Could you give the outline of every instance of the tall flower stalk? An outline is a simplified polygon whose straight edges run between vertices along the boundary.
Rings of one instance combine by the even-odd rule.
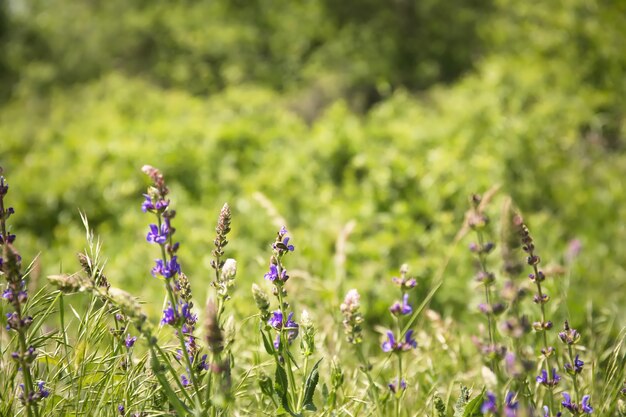
[[[521,216],[516,216],[514,222],[518,226],[523,250],[527,253],[526,261],[532,268],[533,272],[529,274],[529,278],[535,285],[537,291],[533,298],[534,302],[540,306],[540,321],[533,322],[533,327],[536,332],[541,334],[543,345],[541,352],[544,359],[543,364],[544,368],[536,379],[538,383],[546,387],[548,393],[549,409],[554,411],[554,390],[561,378],[557,372],[555,367],[551,367],[551,363],[550,358],[555,354],[555,348],[549,345],[548,341],[547,332],[553,327],[553,323],[547,319],[545,305],[549,302],[550,298],[545,292],[542,283],[546,278],[545,274],[539,269],[541,258],[536,254],[534,241],[527,226],[525,225]]]
[[[198,406],[200,399],[200,385],[198,380],[200,372],[207,369],[207,364],[198,358],[198,350],[197,341],[194,333],[197,317],[193,312],[193,306],[190,284],[179,263],[177,253],[180,244],[174,241],[173,236],[176,230],[171,223],[177,213],[170,208],[169,191],[163,176],[159,170],[146,164],[141,170],[152,179],[152,184],[144,196],[145,200],[142,205],[142,211],[153,214],[156,222],[150,225],[145,239],[150,243],[158,245],[160,249],[160,258],[155,259],[155,265],[152,269],[152,275],[162,280],[166,291],[167,305],[163,312],[161,324],[172,326],[180,344],[178,356],[185,366],[186,371],[180,377],[183,386],[192,386],[196,396],[195,402]]]
[[[574,355],[574,345],[578,343],[580,339],[580,335],[577,330],[570,327],[568,321],[565,321],[563,330],[559,334],[559,338],[567,347],[567,361],[564,365],[565,371],[571,376],[574,393],[574,402],[566,391],[562,394],[564,398],[561,404],[575,416],[583,414],[592,414],[593,409],[590,403],[590,395],[584,395],[581,400],[580,393],[580,384],[578,379],[584,367],[584,363],[580,358],[578,354]]]
[[[339,306],[344,318],[343,321],[344,331],[347,342],[354,346],[358,358],[361,364],[360,368],[368,380],[368,395],[372,403],[376,410],[377,415],[381,416],[378,390],[370,372],[370,364],[363,353],[362,346],[362,328],[363,316],[360,310],[360,295],[356,289],[350,289],[347,293],[342,304]]]
[[[409,291],[413,289],[417,283],[415,279],[408,276],[408,267],[405,263],[400,269],[400,277],[396,277],[392,278],[393,283],[399,288],[401,295],[401,300],[394,302],[389,310],[394,319],[395,325],[395,332],[389,329],[386,333],[386,337],[381,346],[384,352],[395,354],[397,367],[396,377],[388,383],[388,387],[395,400],[395,415],[399,417],[401,410],[402,398],[407,387],[407,383],[403,376],[404,372],[402,359],[404,353],[413,349],[417,348],[417,343],[413,336],[413,330],[409,329],[403,336],[402,331],[406,316],[410,316],[413,312],[413,308],[409,302]]]
[[[0,245],[1,249],[0,264],[0,271],[7,283],[7,287],[3,292],[2,297],[11,307],[13,311],[7,314],[7,324],[6,329],[10,332],[15,332],[18,345],[17,350],[11,353],[11,358],[15,361],[22,376],[18,397],[23,406],[28,417],[39,417],[38,402],[49,396],[49,391],[45,387],[43,382],[35,382],[32,367],[37,355],[37,350],[29,342],[28,330],[34,320],[26,311],[26,305],[28,298],[26,278],[22,271],[22,258],[14,246],[16,235],[8,232],[7,221],[15,212],[13,208],[5,206],[5,198],[9,190],[9,186],[4,177],[0,174]]]
[[[313,397],[319,377],[318,372],[319,360],[309,371],[307,370],[309,357],[313,352],[314,342],[314,331],[313,324],[307,320],[303,325],[305,337],[302,343],[306,365],[302,368],[306,377],[301,385],[297,386],[294,373],[295,360],[290,350],[292,344],[300,334],[300,325],[295,321],[293,312],[287,300],[288,295],[285,285],[289,278],[288,273],[283,263],[283,258],[289,253],[294,251],[295,247],[290,242],[287,229],[283,226],[278,233],[272,247],[272,253],[269,264],[269,271],[263,277],[273,284],[272,291],[278,302],[278,309],[270,312],[270,303],[266,294],[257,286],[253,285],[253,295],[260,312],[260,329],[266,351],[273,355],[276,365],[276,377],[274,387],[268,384],[266,377],[261,379],[261,388],[264,393],[269,396],[277,407],[292,414],[297,414],[304,410],[314,410]],[[274,397],[276,393],[278,402]]]
[[[485,211],[485,205],[480,195],[475,194],[470,197],[471,207],[467,217],[467,224],[475,233],[477,241],[470,244],[470,251],[475,254],[477,262],[478,270],[475,279],[483,288],[484,292],[484,303],[479,304],[478,309],[487,317],[488,341],[486,344],[478,340],[476,342],[485,356],[493,372],[500,377],[499,362],[506,353],[506,348],[498,343],[499,339],[496,329],[496,324],[497,318],[506,308],[505,304],[499,302],[495,302],[494,298],[493,289],[495,285],[495,274],[488,269],[487,259],[494,249],[496,245],[492,242],[487,240],[485,231],[488,225],[490,220]]]
[[[224,323],[223,315],[225,310],[225,304],[230,298],[229,290],[233,285],[237,270],[236,260],[229,258],[224,260],[225,248],[228,243],[227,236],[230,231],[231,213],[229,205],[225,203],[220,212],[215,230],[216,234],[212,255],[211,266],[214,271],[214,277],[211,284],[215,291],[217,303],[210,296],[206,308],[205,335],[211,356],[211,362],[210,371],[207,375],[206,400],[211,402],[213,406],[211,410],[212,416],[217,413],[218,406],[222,411],[233,398],[231,394],[231,358],[230,347],[232,340],[233,332],[229,332],[230,337],[225,340]],[[213,382],[213,374],[217,375],[219,384],[214,391]]]

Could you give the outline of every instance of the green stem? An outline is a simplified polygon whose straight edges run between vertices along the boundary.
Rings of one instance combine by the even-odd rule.
[[[191,397],[185,388],[182,384],[175,370],[172,366],[165,353],[157,344],[155,344],[150,346],[150,348],[157,359],[160,357],[165,358],[163,362],[170,373],[172,377],[179,389],[179,390],[185,397],[189,402],[193,402]]]
[[[397,353],[398,361],[397,385],[396,390],[397,388],[396,397],[396,417],[400,416],[402,393],[402,389],[401,385],[402,379],[402,353]]]
[[[32,404],[29,400],[30,393],[34,393],[34,389],[30,372],[30,365],[22,360],[21,363],[21,368],[24,381],[24,396],[26,407],[26,412],[28,417],[34,416],[38,416],[37,406]],[[20,328],[18,331],[18,339],[22,358],[27,349],[26,339],[24,334]],[[21,322],[21,314],[18,310],[18,314]]]
[[[306,380],[308,369],[309,356],[307,354],[304,359],[303,374],[304,375],[302,383],[302,387],[300,393],[298,397],[297,408],[298,410],[301,409],[304,396]]]
[[[484,248],[484,240],[483,233],[477,229],[476,233],[479,245],[481,252],[479,252],[478,257],[481,269],[481,271],[488,277],[488,272],[486,262],[486,258],[484,253],[482,253],[482,248]],[[495,332],[493,320],[491,314],[487,314],[488,324],[488,330],[489,338],[491,346],[495,346]],[[484,282],[485,292],[485,300],[487,304],[493,311],[490,296],[490,291],[489,282]]]
[[[283,356],[285,363],[285,367],[287,371],[288,383],[291,388],[287,390],[291,405],[298,407],[296,403],[298,396],[298,391],[293,373],[291,358],[288,351],[289,349],[289,343],[287,334],[284,330],[288,317],[283,300],[282,287],[277,287],[277,297],[279,302],[279,306],[282,316],[282,324],[280,332],[280,344],[279,349],[284,349],[285,353]],[[283,270],[282,265],[279,258],[277,265],[277,271],[279,278]],[[297,413],[299,412],[299,408],[293,411]],[[294,392],[290,392],[292,388]]]
[[[535,276],[535,281],[538,293],[540,307],[541,313],[541,320],[542,326],[546,323],[546,319],[545,308],[543,300],[543,294],[541,284],[539,280],[540,272],[535,264],[533,268]],[[547,335],[547,330],[544,326],[542,329],[542,336],[545,354],[545,368],[549,381],[551,376],[549,362],[549,355]],[[550,409],[553,410],[554,408],[554,400],[553,387],[549,387],[548,391],[549,395]],[[533,256],[532,252],[530,255]]]
[[[377,389],[375,384],[370,374],[369,369],[369,364],[366,359],[363,353],[360,344],[356,348],[357,354],[362,364],[362,369],[366,376],[368,380],[368,394],[376,409],[376,412],[379,417],[383,417],[380,410],[379,398]]]

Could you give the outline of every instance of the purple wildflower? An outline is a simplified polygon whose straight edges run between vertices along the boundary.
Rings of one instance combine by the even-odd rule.
[[[207,354],[203,354],[197,366],[197,368],[200,372],[200,370],[205,370],[205,371],[209,369],[209,365],[207,359]]]
[[[293,319],[293,312],[291,312],[288,316],[286,324],[285,322],[285,327],[288,331],[287,332],[287,338],[289,342],[292,342],[298,336],[299,330],[299,326]]]
[[[486,398],[483,403],[481,407],[481,412],[482,414],[491,413],[497,413],[498,411],[496,403],[496,399],[495,394],[491,392],[487,392],[486,394]]]
[[[50,393],[48,389],[47,391],[45,388],[45,385],[43,381],[40,381],[37,383],[39,392],[40,398],[46,398],[48,397]]]
[[[170,260],[165,262],[161,259],[155,259],[155,265],[151,272],[154,277],[160,275],[167,279],[173,277],[176,273],[181,274],[181,269],[180,265],[177,260],[177,256],[173,256]]]
[[[562,406],[570,411],[574,415],[578,415],[581,413],[591,414],[593,411],[593,409],[589,403],[590,398],[589,394],[584,396],[580,405],[572,402],[570,395],[566,392],[561,393],[565,399],[561,402]]]
[[[565,363],[564,367],[569,374],[576,374],[581,373],[584,365],[583,361],[579,359],[578,353],[575,357],[573,365],[569,363]]]
[[[404,343],[402,347],[402,350],[409,350],[412,348],[417,348],[417,343],[415,339],[412,336],[414,332],[411,328],[405,335],[405,339]]]
[[[134,337],[129,334],[128,334],[125,340],[125,345],[127,348],[131,348],[135,343],[137,339],[137,337]]]
[[[289,244],[290,237],[285,237],[282,242],[282,243],[286,248],[289,251],[294,251],[294,246]]]
[[[197,320],[197,315],[193,314],[191,308],[191,306],[187,303],[183,303],[181,309],[182,313],[182,317],[186,320],[187,323],[195,323]]]
[[[276,265],[272,264],[271,263],[269,272],[264,275],[264,278],[272,282],[278,279],[278,270]]]
[[[397,344],[395,340],[395,338],[392,332],[391,331],[387,331],[387,337],[388,339],[382,343],[382,350],[385,352],[389,352],[396,349]]]
[[[402,390],[406,390],[407,385],[405,379],[401,379],[398,385],[398,380],[397,378],[393,380],[388,384],[388,387],[393,394],[397,393],[398,389]]]
[[[125,408],[123,404],[122,404],[117,407],[117,408],[120,415],[124,415],[125,413]]]
[[[505,399],[504,416],[507,417],[516,417],[517,415],[517,411],[519,404],[515,399],[515,393],[511,392],[508,392]]]
[[[413,348],[417,348],[417,342],[412,336],[414,331],[409,329],[405,335],[404,341],[397,342],[394,335],[391,331],[387,331],[387,340],[384,341],[381,346],[383,351],[386,352],[397,351],[395,352],[407,351]]]
[[[6,239],[7,243],[11,244],[15,241],[16,237],[16,235],[15,234],[7,233]],[[0,244],[4,244],[4,239],[2,235],[0,233]]]
[[[569,393],[565,392],[562,393],[564,399],[561,404],[564,407],[573,413],[575,413],[577,409],[577,408],[576,404],[572,403],[571,400]]]
[[[164,310],[163,311],[163,316],[161,322],[161,324],[165,324],[174,325],[177,319],[177,313],[172,306],[171,303],[168,303],[168,307]]]
[[[409,295],[405,293],[403,297],[403,299],[402,303],[398,302],[398,301],[393,304],[390,308],[390,312],[395,316],[411,314],[413,310],[411,306],[408,302],[408,299]]]
[[[146,240],[151,243],[156,243],[162,245],[166,243],[170,230],[169,226],[168,226],[167,222],[163,222],[160,228],[154,224],[150,224],[150,230],[146,236]]]
[[[536,381],[541,384],[548,387],[552,387],[556,386],[559,382],[561,378],[557,373],[555,368],[552,368],[552,379],[549,378],[546,370],[544,369],[542,370],[540,375],[536,377]]]
[[[581,406],[582,411],[587,414],[591,414],[593,411],[593,409],[589,403],[590,399],[590,397],[589,395],[585,395],[584,397],[583,395]]]
[[[143,202],[141,207],[143,212],[146,213],[146,212],[155,210],[155,205],[154,205],[151,197],[147,194],[143,194],[144,198],[145,196],[145,201]]]
[[[181,381],[182,385],[186,387],[187,386],[189,385],[189,380],[185,374],[182,374],[181,377]]]
[[[288,232],[284,225],[280,230],[277,237],[276,241],[272,244],[272,248],[281,255],[287,252],[293,252],[295,248],[293,245],[289,244],[290,237],[285,236]]]
[[[277,330],[281,330],[283,323],[283,315],[281,311],[277,310],[272,312],[272,315],[268,321],[268,324],[272,327]]]

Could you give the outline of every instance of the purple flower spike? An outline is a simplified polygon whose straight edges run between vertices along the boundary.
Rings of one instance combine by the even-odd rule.
[[[593,411],[593,409],[589,403],[590,399],[590,396],[588,395],[584,395],[582,399],[582,411],[587,414],[591,414]]]
[[[481,407],[481,412],[482,414],[491,413],[497,413],[498,411],[496,403],[496,399],[495,394],[491,392],[487,392],[486,394],[486,398],[483,403]]]

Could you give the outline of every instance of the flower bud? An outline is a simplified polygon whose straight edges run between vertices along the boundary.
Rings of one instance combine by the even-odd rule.
[[[257,285],[253,283],[252,288],[253,297],[255,301],[257,307],[262,313],[266,313],[269,309],[270,304],[268,295]]]
[[[227,281],[232,280],[235,278],[237,271],[237,263],[235,259],[229,258],[224,262],[224,264],[222,268],[222,278]]]

